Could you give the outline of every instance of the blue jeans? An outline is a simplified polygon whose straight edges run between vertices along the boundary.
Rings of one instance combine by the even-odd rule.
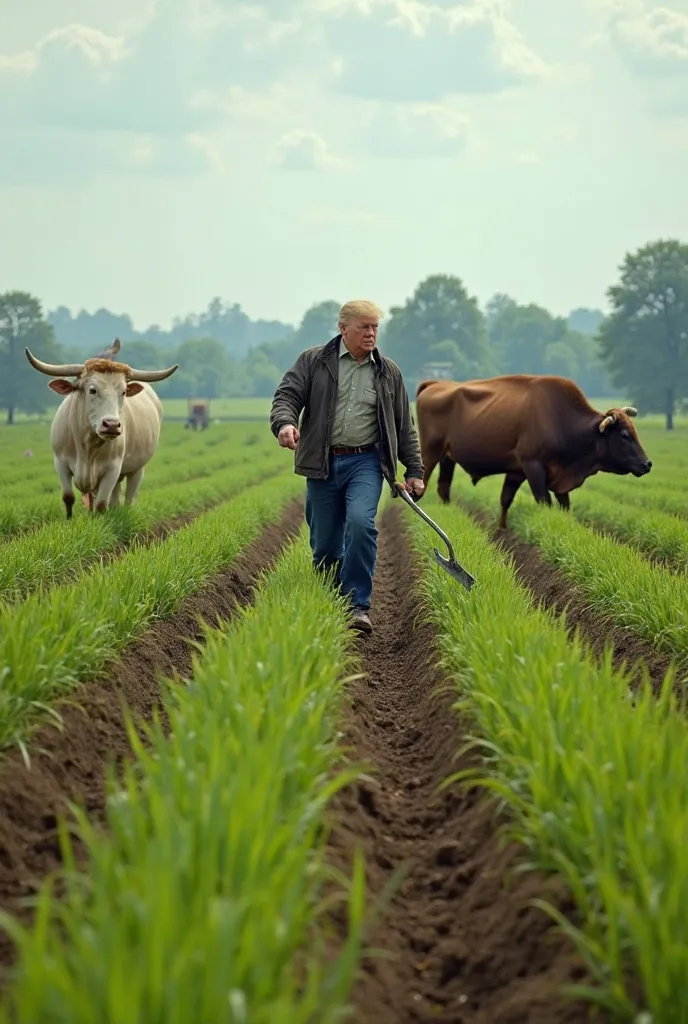
[[[378,452],[374,451],[357,454],[330,456],[329,478],[322,480],[308,478],[306,492],[306,518],[309,528],[314,567],[324,569],[335,567],[335,582],[356,608],[369,610],[377,555],[377,531],[375,519],[383,485],[383,477]]]

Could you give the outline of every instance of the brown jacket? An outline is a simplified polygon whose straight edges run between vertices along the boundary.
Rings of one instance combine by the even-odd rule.
[[[329,474],[328,451],[336,400],[341,334],[325,344],[304,350],[285,374],[274,395],[270,417],[270,426],[275,437],[285,425],[299,426],[299,417],[304,411],[295,456],[295,473],[307,477],[324,480]],[[373,352],[375,385],[378,396],[378,419],[381,441],[378,446],[383,473],[391,488],[396,478],[398,458],[406,468],[405,477],[423,478],[423,466],[418,437],[411,413],[407,391],[399,367],[375,348]]]

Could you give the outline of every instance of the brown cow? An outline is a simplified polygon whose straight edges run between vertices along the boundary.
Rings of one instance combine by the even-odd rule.
[[[471,478],[474,485],[484,477],[505,473],[501,497],[500,529],[506,528],[507,512],[521,484],[527,480],[536,501],[551,506],[551,490],[562,508],[569,509],[569,492],[581,486],[588,477],[600,471],[639,477],[649,472],[652,464],[642,447],[630,417],[638,414],[633,407],[613,408],[602,414],[591,407],[579,387],[568,379],[555,376],[515,374],[461,383],[443,380],[423,380],[416,390],[416,408],[426,483],[439,461],[438,495],[447,503],[456,462]]]

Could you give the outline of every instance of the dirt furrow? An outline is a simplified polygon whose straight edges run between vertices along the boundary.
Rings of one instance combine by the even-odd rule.
[[[528,904],[533,897],[545,897],[575,921],[575,908],[559,881],[533,873],[513,874],[522,851],[498,836],[494,802],[475,786],[467,791],[454,785],[438,795],[435,788],[449,773],[472,763],[473,755],[455,756],[464,739],[459,716],[451,705],[457,693],[439,677],[432,630],[420,620],[416,586],[419,568],[408,547],[401,509],[389,509],[381,519],[379,556],[373,598],[374,634],[361,640],[366,676],[354,688],[343,727],[354,760],[363,759],[372,765],[371,779],[346,788],[336,797],[329,855],[333,864],[347,871],[355,844],[364,846],[370,906],[400,866],[407,872],[367,943],[392,955],[367,959],[352,996],[356,1024],[406,1024],[436,1021],[455,1024],[570,1024],[593,1019],[586,1004],[564,1002],[557,992],[559,984],[587,979],[584,967],[566,939],[553,928],[548,917]],[[336,920],[341,933],[347,925],[343,916]]]
[[[96,551],[89,557],[85,559],[71,578],[66,577],[51,583],[41,583],[42,590],[45,594],[56,586],[64,585],[79,579],[88,573],[97,569],[104,568],[116,561],[121,560],[129,550],[151,546],[156,542],[167,538],[211,510],[228,501],[236,494],[216,499],[208,499],[193,510],[158,521],[147,529],[133,535],[129,539],[117,541],[114,547],[108,550]],[[31,586],[28,590],[16,597],[9,588],[4,594],[0,590],[0,599],[9,600],[17,604],[35,591],[37,586]],[[263,481],[270,479],[282,471],[279,467],[265,472]],[[29,531],[23,531],[22,534],[14,534],[5,538],[10,541]],[[40,524],[34,532],[38,531],[44,524]]]
[[[517,577],[536,600],[560,614],[565,612],[567,629],[570,635],[577,629],[586,646],[596,658],[600,660],[609,641],[613,646],[613,665],[618,670],[625,667],[631,671],[631,686],[641,682],[643,666],[646,670],[654,692],[658,693],[672,660],[651,644],[592,608],[573,582],[567,579],[559,569],[545,560],[536,546],[520,540],[510,529],[501,532],[496,528],[492,517],[466,507],[466,511],[485,529],[493,542],[512,556]],[[678,695],[685,689],[685,672],[677,672],[675,688]]]
[[[18,902],[36,891],[44,877],[61,864],[56,816],[66,811],[66,802],[77,801],[96,822],[105,816],[105,764],[132,756],[121,709],[122,698],[135,714],[148,719],[159,704],[159,677],[176,672],[187,673],[191,667],[192,650],[189,641],[202,639],[197,616],[214,626],[218,617],[229,620],[236,606],[250,603],[260,572],[271,567],[287,542],[296,536],[303,523],[303,499],[290,501],[282,516],[241,553],[229,570],[218,575],[207,587],[187,599],[175,615],[156,623],[95,679],[72,692],[69,699],[79,701],[80,709],[68,705],[58,706],[64,725],[62,732],[48,725],[36,732],[29,745],[31,764],[27,769],[17,749],[10,750],[0,761],[0,908],[24,916],[29,913]],[[0,933],[0,964],[11,963],[14,949],[4,933]]]

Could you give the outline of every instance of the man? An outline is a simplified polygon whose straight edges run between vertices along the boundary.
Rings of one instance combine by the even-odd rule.
[[[280,382],[272,403],[270,425],[281,446],[295,450],[295,472],[306,477],[306,513],[314,565],[325,570],[334,566],[336,583],[353,604],[353,627],[368,633],[372,630],[369,611],[377,553],[377,532],[375,520],[384,478],[393,490],[398,457],[406,468],[405,485],[408,492],[420,496],[423,492],[423,467],[417,433],[411,417],[408,395],[398,366],[376,349],[378,328],[383,313],[377,305],[365,299],[343,304],[339,314],[339,333],[326,344],[313,347],[302,352]]]

